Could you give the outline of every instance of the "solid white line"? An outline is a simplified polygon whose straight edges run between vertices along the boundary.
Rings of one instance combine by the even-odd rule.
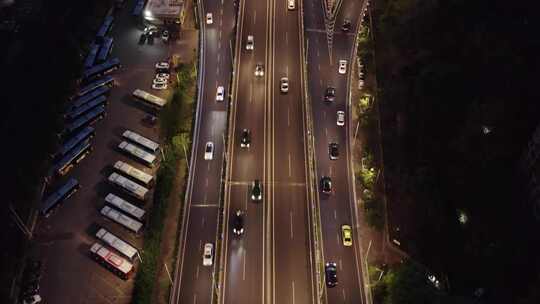
[[[202,240],[199,240],[199,248],[202,248]]]
[[[250,85],[250,93],[249,102],[252,103],[253,101],[253,82],[251,82]]]
[[[194,304],[198,303],[197,302],[197,294],[194,294],[193,301]]]
[[[220,51],[221,47],[221,41],[218,41],[218,48]]]
[[[345,302],[346,298],[346,292],[344,288],[343,287],[342,292],[343,299]]]
[[[253,22],[253,24],[256,24],[256,13],[258,12],[254,11]]]
[[[336,240],[339,247],[340,245],[340,238],[339,231],[336,235]],[[341,264],[341,259],[340,261],[340,266]],[[340,269],[341,271],[341,266]]]
[[[287,121],[289,127],[290,125],[290,108],[288,105],[287,112]]]
[[[244,281],[245,281],[246,273],[246,258],[247,250],[244,250],[243,259],[243,274],[242,276]]]
[[[337,219],[337,211],[338,210],[334,209],[334,219]]]
[[[208,177],[206,178],[205,187],[208,188],[209,182]]]
[[[288,32],[285,32],[285,37],[286,45],[288,45]]]
[[[295,304],[295,284],[294,279],[291,283],[292,287],[292,304]]]
[[[326,127],[325,130],[325,137],[328,137],[328,131]]]
[[[291,239],[294,239],[293,228],[293,213],[294,212],[290,211],[290,235]]]
[[[196,279],[198,279],[199,275],[200,267],[201,266],[197,265],[196,272]]]
[[[291,155],[289,152],[288,157],[288,169],[289,177],[291,177],[291,170],[292,172],[291,167]]]
[[[341,272],[343,269],[342,265],[342,261],[343,260],[339,259],[339,268]]]

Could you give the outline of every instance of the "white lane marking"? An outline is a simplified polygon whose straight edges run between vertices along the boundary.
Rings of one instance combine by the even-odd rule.
[[[325,137],[328,137],[328,131],[326,127],[325,130]]]
[[[344,288],[343,287],[342,292],[343,300],[346,301],[346,292]]]
[[[326,113],[324,110],[323,114],[323,118],[326,119]]]
[[[290,108],[288,105],[287,114],[287,118],[288,126],[290,126]]]
[[[332,176],[333,168],[333,166],[330,166],[329,169],[329,175]]]
[[[286,32],[285,35],[286,45],[288,45],[288,32]]]
[[[256,24],[256,11],[254,11],[253,22],[253,24]]]
[[[339,259],[339,268],[341,272],[343,269],[342,261],[343,260]]]
[[[202,240],[199,240],[199,248],[202,248]]]
[[[291,283],[292,287],[292,304],[295,304],[295,284],[294,279]]]
[[[291,239],[294,239],[293,226],[293,213],[294,212],[290,211],[290,235]]]
[[[250,85],[250,93],[249,102],[252,103],[253,99],[253,82],[251,82]]]
[[[210,171],[210,167],[211,163],[209,162],[208,161],[207,167],[207,171]]]
[[[205,185],[206,188],[208,188],[209,182],[208,178],[206,178]]]
[[[336,235],[336,239],[338,247],[340,244],[340,238],[339,231]]]
[[[221,47],[221,41],[218,41],[218,48],[220,51]]]
[[[291,177],[291,171],[292,173],[291,166],[291,155],[289,152],[288,157],[288,169],[289,177]]]
[[[322,88],[323,84],[322,79],[320,79],[320,85]]]
[[[221,55],[219,52],[218,54],[217,59],[218,65],[220,62]]]
[[[194,294],[193,301],[194,304],[198,303],[197,302],[197,294]]]
[[[219,38],[221,41],[222,36],[222,32],[220,29],[219,34]]]
[[[320,52],[318,48],[317,50],[317,57],[321,56],[320,55]]]
[[[198,268],[200,268],[198,264],[197,266],[196,271],[196,279],[198,279],[199,275],[199,273],[200,269]]]
[[[244,250],[243,259],[243,274],[242,276],[244,281],[245,281],[246,271],[246,250]]]
[[[219,76],[219,72],[220,70],[219,65],[216,70],[216,75]]]
[[[204,196],[203,202],[207,202],[208,201],[207,198],[208,191],[205,191]]]
[[[334,209],[334,219],[337,219],[337,211],[338,210]]]

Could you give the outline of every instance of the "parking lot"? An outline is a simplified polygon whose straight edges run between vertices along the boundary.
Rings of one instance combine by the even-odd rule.
[[[105,118],[95,124],[96,134],[92,141],[93,151],[69,172],[66,177],[75,177],[82,187],[48,218],[40,218],[35,230],[36,240],[31,256],[43,262],[41,283],[39,292],[45,303],[130,303],[134,279],[123,280],[90,258],[89,252],[91,245],[98,241],[94,236],[99,227],[103,227],[138,248],[142,248],[142,237],[101,216],[99,212],[104,205],[104,199],[108,193],[113,193],[130,202],[135,200],[106,183],[107,178],[113,171],[112,167],[116,161],[120,160],[154,176],[156,168],[151,169],[120,152],[117,147],[122,140],[122,134],[127,128],[159,143],[157,126],[143,122],[148,111],[132,98],[132,92],[136,89],[141,89],[161,97],[168,97],[172,90],[153,91],[151,87],[155,72],[155,63],[168,58],[177,53],[183,60],[189,60],[195,56],[192,49],[186,48],[197,37],[194,31],[184,31],[178,40],[171,40],[165,45],[158,36],[152,45],[138,43],[142,30],[131,15],[130,2],[116,16],[114,26],[110,34],[114,39],[114,47],[110,57],[119,57],[122,67],[113,73],[115,84],[108,99],[107,114]],[[151,194],[144,205],[137,204],[151,213]]]

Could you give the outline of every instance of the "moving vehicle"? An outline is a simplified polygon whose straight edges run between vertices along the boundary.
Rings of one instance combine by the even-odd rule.
[[[241,140],[240,142],[240,146],[243,148],[249,148],[250,146],[251,139],[250,132],[248,129],[243,129],[242,134]]]
[[[295,8],[295,0],[287,0],[287,6],[288,10],[294,10]]]
[[[251,199],[254,201],[261,201],[262,199],[262,188],[260,180],[256,179],[256,180],[252,182],[251,195]]]
[[[214,147],[213,142],[207,142],[205,146],[204,159],[207,160],[211,160],[213,159],[213,155]]]
[[[352,230],[351,226],[347,225],[342,225],[341,228],[342,233],[342,237],[343,245],[348,247],[352,246]]]
[[[338,73],[341,74],[346,74],[347,65],[347,61],[345,60],[339,60],[339,64]]]
[[[254,36],[252,35],[248,35],[247,38],[246,46],[246,50],[253,50],[254,48]]]
[[[344,126],[345,122],[345,112],[343,111],[337,111],[337,125],[340,126]]]
[[[237,210],[235,214],[234,213],[233,224],[233,232],[234,234],[239,236],[243,234],[244,232],[244,226],[243,213],[241,210]]]
[[[329,156],[331,160],[337,160],[339,157],[339,145],[336,143],[330,143],[329,146]]]
[[[224,99],[224,87],[222,86],[218,86],[217,89],[216,97],[216,101],[223,101]]]
[[[206,16],[206,24],[213,24],[213,17],[212,13],[207,13]]]
[[[93,259],[115,274],[121,278],[125,280],[129,279],[132,275],[134,271],[134,267],[130,262],[125,259],[114,253],[106,247],[98,243],[94,243],[90,249],[90,253]]]
[[[204,245],[203,254],[203,266],[211,266],[213,263],[213,244],[211,243],[207,243]]]
[[[326,89],[324,97],[324,101],[327,102],[332,102],[336,99],[335,98],[336,91],[334,87],[328,86]]]
[[[321,179],[321,186],[322,192],[326,194],[330,194],[332,190],[332,187],[331,178],[327,176],[323,176]]]
[[[125,215],[121,212],[114,209],[108,206],[106,206],[101,209],[100,213],[107,218],[119,224],[125,228],[137,234],[139,233],[142,228],[142,223]]]
[[[261,63],[257,63],[259,64],[256,64],[255,72],[255,76],[257,77],[261,77],[264,76],[264,68],[262,64]]]
[[[351,26],[351,21],[348,19],[344,19],[344,21],[342,25],[342,31],[347,32],[350,30]]]
[[[128,179],[121,175],[116,173],[112,173],[108,178],[108,182],[112,185],[117,187],[133,197],[138,199],[144,201],[149,191],[148,189]]]
[[[326,283],[327,287],[331,288],[336,286],[338,284],[337,273],[337,264],[334,262],[327,262],[325,265],[325,275]]]
[[[142,222],[144,218],[146,212],[142,209],[109,192],[109,194],[105,197],[105,202],[109,205],[121,211],[135,219]]]
[[[117,161],[114,165],[114,169],[130,178],[135,181],[147,187],[151,187],[153,184],[153,176],[144,172],[144,171],[138,169],[134,167],[129,164],[122,161]]]
[[[144,164],[149,167],[152,167],[157,164],[158,160],[158,159],[155,155],[144,150],[132,144],[125,141],[123,141],[118,145],[118,149],[120,150],[140,161]]]
[[[152,89],[157,90],[164,90],[168,88],[167,83],[153,83],[152,85]]]
[[[96,234],[96,238],[102,241],[126,257],[130,260],[133,261],[138,254],[138,250],[117,236],[108,231],[104,228],[100,228]]]
[[[147,105],[155,109],[161,109],[167,102],[167,100],[149,93],[145,91],[138,89],[136,89],[132,94],[132,96],[139,100],[143,102]]]
[[[280,80],[280,91],[283,93],[287,93],[289,89],[289,81],[287,77],[282,77]]]
[[[160,146],[159,144],[133,131],[129,130],[125,130],[122,135],[123,138],[130,140],[130,141],[139,145],[144,148],[153,153],[155,153],[159,152]]]
[[[56,208],[63,202],[70,197],[76,192],[77,192],[80,187],[79,183],[75,178],[71,178],[57,190],[50,195],[44,200],[40,211],[43,216],[48,217],[52,211]]]

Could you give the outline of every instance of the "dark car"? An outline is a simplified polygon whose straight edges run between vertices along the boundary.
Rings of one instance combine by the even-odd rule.
[[[342,26],[342,31],[346,32],[350,31],[351,25],[351,21],[349,19],[345,19]]]
[[[329,146],[329,156],[331,160],[337,160],[339,157],[339,145],[336,143],[330,143]]]
[[[255,180],[252,184],[251,199],[255,201],[260,201],[262,198],[262,188],[260,180]]]
[[[324,101],[329,102],[333,102],[335,99],[335,89],[336,88],[328,86],[325,92],[324,99]]]
[[[323,193],[327,193],[327,194],[331,193],[332,189],[332,187],[331,178],[327,176],[323,176],[321,179],[321,188]]]
[[[325,271],[326,285],[331,288],[336,286],[338,284],[337,273],[337,264],[334,262],[327,262],[325,266]]]
[[[147,34],[143,33],[141,33],[138,43],[141,45],[145,44],[147,39]]]
[[[250,132],[248,129],[243,129],[240,144],[240,146],[244,148],[246,147],[249,148],[250,146],[251,139]]]
[[[233,232],[234,234],[239,236],[243,234],[244,232],[244,226],[243,213],[241,210],[237,210],[234,216],[233,221]]]

